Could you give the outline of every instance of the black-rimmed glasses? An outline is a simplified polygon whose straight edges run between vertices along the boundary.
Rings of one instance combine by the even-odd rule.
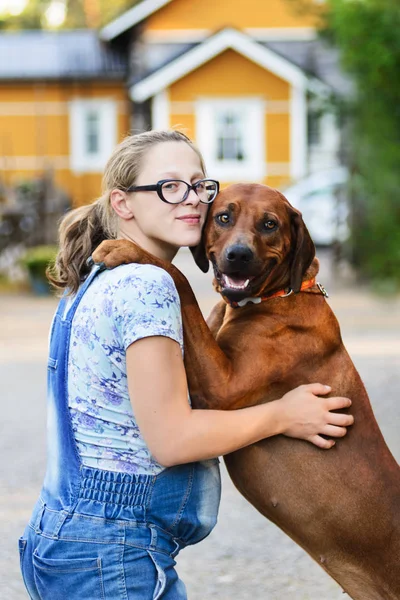
[[[211,203],[215,198],[219,191],[219,182],[211,179],[206,179],[200,180],[192,185],[182,180],[170,179],[157,181],[157,184],[137,186],[132,186],[127,189],[126,192],[145,191],[156,191],[161,200],[167,203],[174,204],[179,204],[187,199],[191,190],[193,190],[199,198],[200,202],[207,204]]]

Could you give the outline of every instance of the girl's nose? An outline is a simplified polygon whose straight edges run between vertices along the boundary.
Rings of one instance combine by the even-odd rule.
[[[200,200],[199,196],[196,193],[192,188],[189,192],[188,196],[184,202],[182,203],[196,206],[199,204]]]

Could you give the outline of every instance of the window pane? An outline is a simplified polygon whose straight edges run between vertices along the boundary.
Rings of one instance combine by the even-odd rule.
[[[308,141],[309,145],[318,145],[321,141],[321,114],[311,110],[308,114]]]
[[[243,124],[243,118],[239,112],[232,110],[225,111],[218,111],[216,115],[217,147],[217,159],[221,161],[228,160],[240,161],[244,160],[243,143],[243,133],[244,129]]]
[[[86,153],[89,155],[95,155],[99,153],[100,147],[100,118],[99,111],[91,110],[86,113]]]

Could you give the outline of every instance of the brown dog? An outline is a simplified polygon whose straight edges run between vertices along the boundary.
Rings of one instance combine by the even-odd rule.
[[[192,400],[196,408],[233,409],[275,399],[299,385],[318,381],[332,385],[332,395],[351,397],[355,424],[333,449],[324,452],[309,443],[280,436],[273,437],[228,455],[225,459],[230,475],[240,492],[264,515],[276,524],[309,553],[342,587],[354,600],[398,600],[400,596],[400,469],[386,445],[373,414],[365,389],[342,343],[338,323],[314,279],[318,269],[318,261],[314,257],[314,246],[300,215],[279,192],[265,186],[237,184],[229,187],[219,195],[210,209],[201,245],[193,250],[197,264],[206,272],[210,260],[214,268],[216,289],[225,297],[213,310],[207,327],[187,280],[173,265],[164,263],[127,241],[105,241],[93,255],[95,262],[104,262],[109,267],[128,262],[152,263],[161,266],[171,274],[181,297],[185,339],[185,364]]]

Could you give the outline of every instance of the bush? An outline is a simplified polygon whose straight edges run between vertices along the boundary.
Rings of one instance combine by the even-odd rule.
[[[46,276],[46,268],[54,262],[58,251],[58,246],[48,245],[42,245],[30,248],[29,248],[21,258],[21,264],[25,267],[29,274],[30,282],[34,292],[40,294],[46,294],[50,293],[50,288]]]

